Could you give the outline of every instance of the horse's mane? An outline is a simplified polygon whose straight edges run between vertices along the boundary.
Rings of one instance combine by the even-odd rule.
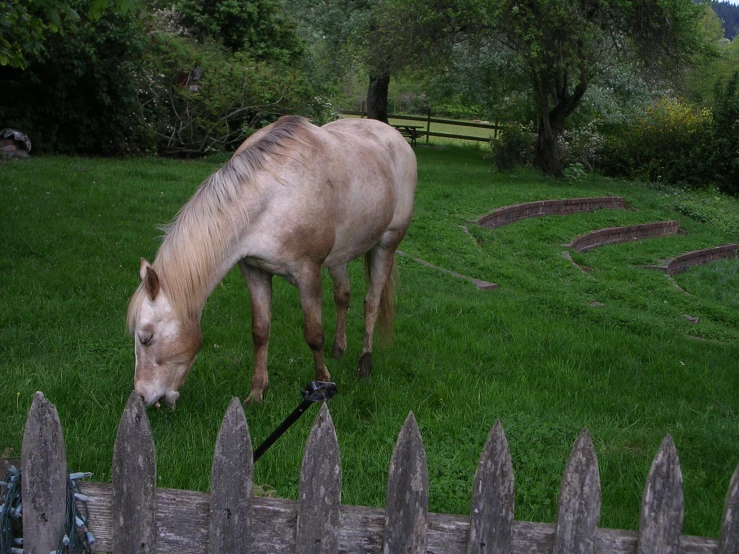
[[[277,154],[292,142],[297,141],[303,145],[308,141],[300,135],[307,129],[308,120],[295,116],[286,116],[279,119],[270,130],[256,142],[246,148],[205,180],[187,203],[183,206],[167,229],[161,246],[152,265],[178,319],[183,322],[196,320],[202,311],[214,275],[226,255],[231,244],[248,222],[248,215],[245,204],[239,201],[244,184],[250,183],[255,172],[263,168],[268,157]],[[131,298],[127,316],[127,325],[129,332],[133,332],[139,309],[146,293],[142,282]]]

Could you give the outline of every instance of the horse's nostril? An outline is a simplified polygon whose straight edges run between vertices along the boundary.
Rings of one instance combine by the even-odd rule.
[[[143,400],[144,403],[147,408],[151,406],[159,401],[163,395],[161,395],[153,397],[149,397],[143,392],[136,391]]]

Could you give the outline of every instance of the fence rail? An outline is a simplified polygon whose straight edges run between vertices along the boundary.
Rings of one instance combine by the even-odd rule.
[[[497,137],[497,133],[504,128],[497,124],[479,123],[447,119],[432,118],[430,115],[426,116],[410,116],[393,114],[389,114],[388,119],[404,121],[426,122],[426,130],[420,129],[417,131],[419,137],[426,136],[426,141],[428,144],[428,137],[434,137],[449,138],[461,140],[471,140],[475,141],[488,142],[493,138]],[[444,125],[450,125],[491,130],[491,136],[486,137],[456,134],[432,131],[431,124]],[[342,114],[347,115],[365,117],[367,112],[361,111],[343,111]]]
[[[513,521],[514,477],[507,441],[500,421],[491,430],[475,475],[470,517],[428,513],[428,478],[423,440],[412,412],[403,425],[390,462],[386,510],[340,505],[341,471],[337,438],[327,405],[321,407],[307,441],[301,470],[299,501],[252,497],[252,448],[247,422],[238,398],[231,400],[216,441],[209,493],[157,488],[154,443],[145,408],[140,398],[133,392],[122,415],[114,448],[112,484],[86,483],[90,517],[89,526],[97,538],[96,551],[126,554],[131,553],[223,554],[248,551],[252,554],[422,553],[600,554],[739,554],[739,466],[732,477],[726,499],[719,540],[681,535],[683,515],[682,475],[675,446],[669,434],[663,441],[650,470],[644,491],[638,532],[598,528],[601,503],[599,469],[591,438],[586,428],[575,443],[561,483],[556,525]],[[63,507],[63,486],[65,475],[62,429],[54,406],[37,392],[27,420],[22,449],[24,549],[27,554],[47,554],[55,549]]]

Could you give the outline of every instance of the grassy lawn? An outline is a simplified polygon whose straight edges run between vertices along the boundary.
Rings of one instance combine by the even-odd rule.
[[[428,454],[431,511],[467,514],[474,472],[486,437],[496,418],[502,421],[511,449],[516,477],[516,520],[554,522],[560,479],[573,443],[584,426],[590,429],[598,455],[603,493],[601,527],[637,529],[642,491],[648,470],[664,434],[672,433],[680,456],[685,486],[685,534],[717,536],[727,484],[739,460],[739,261],[732,260],[690,270],[675,279],[688,295],[658,272],[639,268],[693,250],[739,240],[739,234],[716,211],[698,220],[688,217],[691,196],[683,192],[677,207],[674,193],[595,177],[575,183],[551,181],[532,171],[493,174],[480,149],[418,147],[419,182],[413,223],[401,249],[434,264],[500,285],[498,291],[478,291],[471,284],[400,257],[401,281],[393,345],[376,347],[372,380],[357,382],[355,376],[363,329],[362,304],[365,289],[360,263],[352,265],[353,295],[348,328],[349,348],[344,360],[327,362],[341,393],[330,404],[340,444],[344,478],[343,503],[383,506],[387,469],[395,440],[409,409],[417,416]],[[108,481],[116,426],[133,383],[133,342],[123,329],[127,302],[138,282],[139,256],[154,257],[159,242],[156,226],[169,221],[201,181],[218,166],[218,161],[99,160],[57,157],[0,164],[2,255],[0,259],[0,401],[0,451],[20,452],[23,427],[34,391],[41,390],[57,406],[66,437],[68,466]],[[151,410],[161,486],[207,491],[215,437],[231,396],[247,396],[251,374],[250,306],[241,274],[233,270],[209,299],[202,321],[204,347],[175,411]],[[300,401],[299,389],[312,378],[312,358],[302,338],[302,320],[296,289],[276,279],[270,352],[271,385],[265,404],[246,410],[252,438],[258,445]],[[500,206],[535,200],[609,194],[623,195],[632,209],[532,219],[493,230],[463,224]],[[572,258],[596,271],[584,274],[563,257],[565,242],[600,227],[651,222],[676,218],[687,234],[600,248]],[[315,409],[288,432],[256,465],[256,483],[274,486],[278,496],[296,498],[301,456]],[[335,318],[327,276],[323,300],[329,352]],[[739,203],[723,199],[721,206],[736,221]],[[683,314],[701,318],[693,324]]]

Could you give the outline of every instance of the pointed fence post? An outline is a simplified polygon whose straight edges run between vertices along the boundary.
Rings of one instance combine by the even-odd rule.
[[[157,525],[156,520],[156,463],[153,437],[143,400],[134,390],[130,396],[120,421],[115,441],[112,468],[112,552],[120,553],[156,554]]]
[[[208,550],[209,554],[224,554],[249,553],[251,546],[253,466],[253,456],[251,440],[247,422],[241,402],[238,398],[232,398],[222,422],[217,438],[211,472],[210,517]]]
[[[424,554],[426,550],[428,502],[428,476],[426,456],[420,432],[412,411],[406,419],[395,446],[390,465],[387,490],[385,533],[383,547],[383,554]]]
[[[342,475],[337,437],[327,404],[323,403],[315,420],[306,444],[301,468],[296,541],[296,554],[339,554],[339,534]]]
[[[601,492],[598,463],[590,434],[586,427],[581,433],[575,444],[562,480],[558,502],[558,513],[555,534],[555,543],[554,554],[594,554],[601,504]]]
[[[514,514],[514,477],[509,447],[501,423],[497,420],[490,432],[475,474],[470,517],[470,529],[467,554],[495,553],[504,554],[511,552],[512,527]]]
[[[22,489],[24,552],[28,554],[48,554],[57,548],[60,530],[65,520],[66,512],[66,451],[61,427],[56,408],[47,400],[41,392],[36,392],[26,423],[22,445],[21,475]]]
[[[731,480],[727,494],[722,519],[722,525],[719,542],[719,554],[739,554],[739,465],[738,465]]]
[[[677,453],[672,437],[668,434],[662,443],[649,472],[642,500],[639,530],[638,554],[680,554],[680,535],[682,530],[684,501],[683,492],[683,481]]]

